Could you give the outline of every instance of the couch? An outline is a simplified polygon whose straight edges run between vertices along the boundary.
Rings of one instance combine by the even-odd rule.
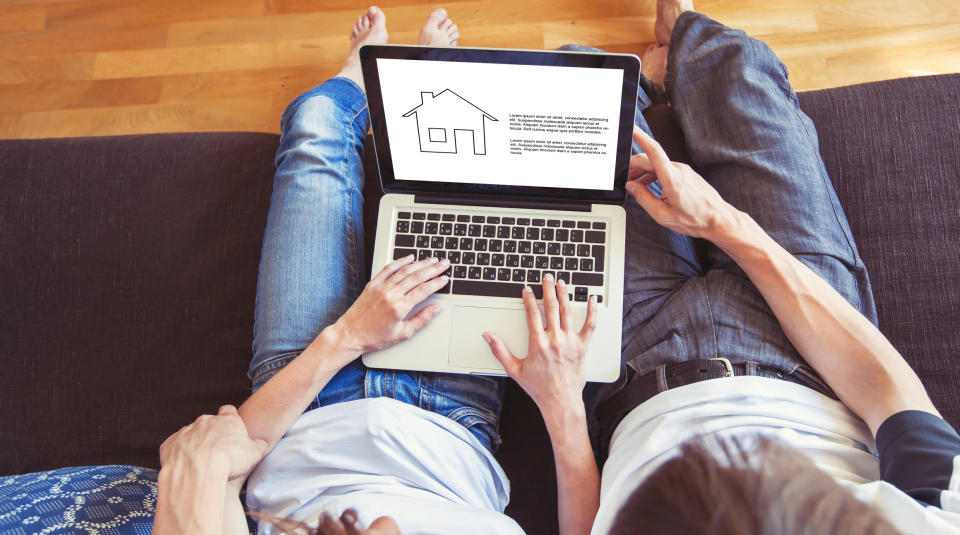
[[[199,415],[227,402],[239,405],[250,392],[245,370],[250,357],[254,298],[260,245],[271,189],[277,135],[229,132],[0,141],[0,474],[18,474],[76,465],[129,465],[158,468],[157,448],[164,438]],[[944,417],[957,428],[960,423],[960,74],[895,80],[801,93],[799,102],[818,128],[823,156],[872,279],[881,328],[917,371]],[[532,534],[556,533],[556,494],[551,452],[542,422],[530,400],[512,383],[506,394],[502,432],[504,443],[497,455],[514,485],[509,512]],[[655,133],[675,158],[684,159],[682,136],[668,107],[655,107],[646,114]],[[375,165],[368,150],[365,219],[369,244],[375,223],[379,187]]]

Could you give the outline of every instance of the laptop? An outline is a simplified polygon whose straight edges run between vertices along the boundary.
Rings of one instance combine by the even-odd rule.
[[[451,282],[410,313],[434,302],[444,306],[431,323],[405,342],[362,356],[368,367],[466,374],[506,375],[480,334],[488,330],[498,334],[517,357],[527,355],[528,332],[520,290],[529,284],[542,304],[541,278],[548,273],[567,283],[575,327],[584,323],[589,295],[598,298],[598,322],[585,362],[587,381],[610,382],[617,379],[620,370],[626,190],[640,66],[637,56],[622,54],[383,45],[366,45],[360,53],[383,195],[379,208],[372,273],[379,272],[388,262],[407,256],[449,258]]]

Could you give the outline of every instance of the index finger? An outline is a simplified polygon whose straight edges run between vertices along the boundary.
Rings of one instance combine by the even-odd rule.
[[[533,291],[530,287],[525,285],[522,293],[522,297],[526,313],[526,318],[529,330],[535,332],[543,332],[543,326],[540,311]]]
[[[665,176],[668,172],[670,168],[671,162],[669,158],[658,142],[657,142],[639,127],[635,125],[634,130],[634,139],[640,146],[649,159],[653,166],[656,173],[661,176]]]
[[[372,278],[370,282],[381,282],[393,274],[402,267],[414,261],[414,254],[410,254],[400,258],[389,263],[383,267],[379,273]]]

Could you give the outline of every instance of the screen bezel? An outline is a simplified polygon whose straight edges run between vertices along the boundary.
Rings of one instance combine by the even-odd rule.
[[[625,199],[638,90],[640,62],[636,55],[583,52],[516,50],[461,47],[441,48],[410,45],[364,45],[360,50],[361,63],[370,115],[381,184],[385,193],[407,193],[476,195],[539,198],[584,202],[622,204]],[[613,190],[601,190],[445,182],[436,181],[400,180],[395,178],[383,106],[382,94],[376,62],[378,58],[426,61],[452,61],[503,64],[540,65],[616,69],[623,70],[614,183]]]

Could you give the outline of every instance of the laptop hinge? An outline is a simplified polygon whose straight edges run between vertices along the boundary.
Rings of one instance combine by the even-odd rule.
[[[546,200],[515,196],[505,197],[498,196],[443,194],[444,195],[417,193],[415,197],[415,203],[465,205],[553,210],[587,212],[591,211],[591,204],[587,203],[564,200]]]

